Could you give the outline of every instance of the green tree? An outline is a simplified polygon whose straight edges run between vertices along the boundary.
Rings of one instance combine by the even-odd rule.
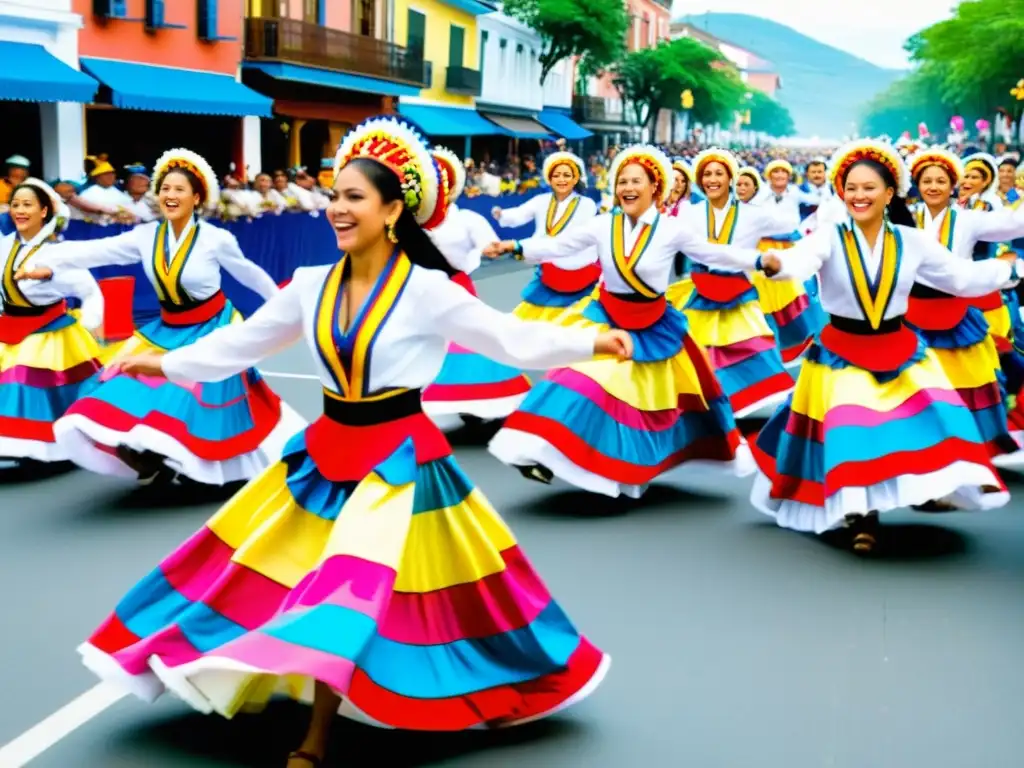
[[[503,5],[503,12],[532,28],[542,38],[542,50],[539,56],[541,67],[541,86],[555,65],[564,59],[579,56],[586,71],[595,72],[606,67],[619,58],[623,51],[629,20],[624,3],[619,0],[506,0]]]
[[[662,41],[657,46],[629,52],[610,68],[616,86],[625,102],[633,111],[638,126],[653,128],[660,108],[679,110],[682,91],[689,89],[693,93],[695,102],[692,114],[698,121],[710,123],[728,116],[735,108],[744,90],[738,78],[718,52],[689,37],[670,41]]]
[[[782,137],[795,135],[796,131],[794,122],[788,109],[762,91],[753,90],[750,98],[747,102],[746,107],[750,112],[750,122],[748,126],[751,130],[767,134],[774,137]]]
[[[942,95],[944,88],[944,74],[939,67],[929,63],[912,70],[909,74],[895,81],[884,91],[876,96],[865,106],[861,121],[861,131],[867,135],[886,135],[897,137],[907,130],[916,135],[916,126],[924,121],[931,131],[938,135],[945,131],[952,116],[957,113],[956,108],[946,103]]]

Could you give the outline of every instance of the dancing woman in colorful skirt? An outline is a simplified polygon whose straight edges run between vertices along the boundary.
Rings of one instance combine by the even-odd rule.
[[[56,441],[74,463],[97,473],[138,478],[141,483],[171,482],[179,475],[202,484],[221,485],[254,477],[279,456],[284,440],[305,422],[281,401],[254,369],[221,380],[184,387],[161,378],[129,376],[120,372],[116,359],[101,375],[101,385],[77,401],[53,427]],[[219,190],[215,174],[204,159],[184,148],[165,152],[154,169],[152,190],[159,200],[163,220],[142,225],[111,238],[63,243],[52,247],[19,272],[18,278],[50,279],[72,268],[141,263],[160,300],[160,316],[136,331],[121,354],[177,349],[241,318],[221,291],[221,268],[267,300],[278,293],[278,286],[261,268],[244,258],[232,233],[198,219],[198,210],[217,201]]]
[[[752,503],[787,528],[819,534],[846,525],[851,529],[854,552],[869,554],[876,545],[879,513],[941,499],[964,509],[1004,505],[1009,497],[990,461],[989,450],[972,413],[943,369],[934,351],[903,322],[914,282],[924,281],[951,295],[980,296],[1018,280],[1012,259],[972,264],[952,256],[932,234],[916,228],[903,198],[910,185],[908,170],[894,147],[879,142],[858,141],[841,148],[832,159],[831,170],[836,188],[851,216],[845,223],[819,230],[788,251],[764,253],[760,261],[766,273],[776,278],[804,280],[819,272],[823,307],[831,318],[804,359],[794,393],[766,424],[753,447],[760,470],[751,493]]]
[[[982,311],[969,300],[950,295],[921,278],[912,287],[905,319],[926,341],[974,417],[991,457],[1001,466],[1024,464],[1024,454],[1009,433],[1004,395],[999,379],[1000,363],[999,354]],[[1003,210],[990,212],[957,209],[952,204],[954,192],[965,174],[960,158],[945,149],[936,147],[921,151],[909,159],[909,173],[923,200],[912,211],[917,227],[927,233],[960,260],[971,263],[978,243],[998,242],[1024,235],[1024,211]]]
[[[514,228],[535,222],[535,237],[552,237],[588,225],[597,213],[597,207],[593,200],[579,194],[587,182],[584,161],[574,154],[566,151],[557,151],[546,157],[541,174],[553,192],[536,196],[514,209],[493,208],[493,216],[502,227]],[[595,249],[585,248],[558,264],[540,264],[533,278],[521,292],[522,302],[513,310],[516,316],[526,320],[541,320],[563,324],[575,322],[602,275]]]
[[[672,178],[671,164],[660,149],[642,144],[622,150],[613,161],[610,177],[621,212],[601,215],[587,225],[553,238],[544,237],[498,243],[486,256],[508,251],[533,264],[568,258],[586,248],[596,248],[604,274],[598,298],[587,305],[580,324],[601,330],[617,328],[629,331],[636,351],[631,361],[597,360],[552,371],[536,384],[518,410],[510,416],[490,444],[491,453],[529,478],[549,483],[555,476],[583,490],[615,497],[640,498],[649,482],[686,461],[707,460],[741,474],[751,470],[749,453],[736,428],[733,414],[702,348],[689,335],[685,317],[665,300],[665,291],[673,258],[678,251],[722,270],[754,269],[756,249],[710,243],[691,234],[678,220],[658,213]]]
[[[741,271],[716,269],[698,261],[690,269],[694,290],[682,306],[674,299],[674,286],[669,289],[669,299],[686,314],[692,338],[706,350],[713,369],[737,417],[751,415],[781,402],[794,384],[793,377],[785,370],[774,335],[759,304],[757,291],[749,275]],[[681,214],[680,221],[691,230],[703,234],[709,243],[730,244],[753,249],[767,235],[797,227],[798,215],[795,206],[776,205],[774,199],[766,199],[755,205],[742,203],[733,195],[733,187],[739,176],[739,166],[734,156],[726,150],[711,148],[699,154],[694,162],[695,176],[707,199],[689,207]]]
[[[104,352],[90,331],[98,329],[103,321],[103,296],[89,271],[71,268],[49,281],[15,281],[16,272],[30,268],[53,246],[52,239],[66,227],[71,212],[49,184],[30,177],[13,189],[9,212],[16,231],[0,238],[0,257],[4,258],[0,297],[0,457],[24,463],[65,461],[69,458],[66,449],[54,442],[53,425],[81,395],[95,386]],[[70,295],[83,300],[80,322],[68,310],[66,299]]]
[[[447,418],[460,417],[464,420],[490,421],[504,418],[514,411],[531,387],[530,379],[515,368],[489,359],[457,344],[451,344],[438,378],[423,391],[423,407],[426,414],[440,423]],[[464,165],[454,153],[444,147],[434,147],[433,154],[440,170],[443,189],[446,193],[447,213],[443,222],[428,234],[455,272],[451,278],[473,295],[477,295],[470,274],[480,266],[482,249],[498,239],[487,219],[472,211],[460,209],[456,204],[464,189],[466,177]]]
[[[554,714],[594,691],[609,667],[609,658],[579,634],[531,566],[508,527],[458,466],[443,435],[421,411],[420,391],[436,378],[451,340],[513,365],[544,367],[602,355],[629,356],[629,335],[524,322],[488,307],[449,279],[454,271],[421,228],[439,225],[446,209],[437,166],[417,130],[396,118],[374,118],[350,131],[336,157],[335,199],[326,213],[343,254],[335,265],[298,269],[291,283],[248,319],[169,353],[145,353],[124,364],[134,374],[163,375],[181,383],[228,378],[301,339],[309,346],[323,385],[324,415],[290,441],[281,460],[247,485],[199,531],[133,589],[80,651],[88,667],[149,701],[169,689],[199,711],[229,716],[260,708],[276,693],[313,702],[311,726],[288,768],[316,768],[323,765],[330,727],[338,714],[376,726],[415,730],[448,731],[516,725]]]

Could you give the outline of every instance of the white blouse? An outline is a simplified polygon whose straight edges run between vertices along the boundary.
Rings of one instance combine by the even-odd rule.
[[[194,301],[205,301],[221,289],[221,267],[241,283],[267,300],[278,292],[277,284],[262,268],[245,258],[234,235],[225,229],[193,220],[183,230],[180,238],[175,238],[172,226],[166,228],[168,258],[177,253],[179,244],[186,241],[194,227],[199,229],[195,241],[181,272],[180,285]],[[158,232],[162,222],[149,222],[113,237],[83,241],[67,241],[51,248],[35,264],[50,268],[55,272],[72,267],[93,268],[110,265],[129,265],[141,262],[147,278],[156,287],[154,260]]]
[[[397,388],[422,388],[434,381],[442,367],[449,342],[455,342],[496,361],[523,369],[537,369],[561,366],[591,358],[597,333],[594,329],[572,329],[524,321],[491,308],[448,279],[445,273],[412,265],[401,285],[389,286],[380,289],[376,303],[368,297],[365,322],[354,321],[349,333],[361,328],[353,337],[351,371],[362,370],[362,396]],[[222,327],[193,344],[168,353],[163,359],[164,374],[178,382],[223,380],[249,368],[304,337],[324,388],[341,395],[336,374],[321,353],[316,336],[321,314],[320,297],[328,292],[333,265],[297,269],[292,281],[244,322]],[[340,294],[325,308],[330,311],[340,300]]]
[[[536,227],[531,238],[546,237],[549,207],[554,196],[551,192],[535,196],[518,207],[502,211],[497,221],[501,226],[512,228],[524,226],[532,221]],[[590,222],[597,214],[597,205],[592,199],[573,193],[557,204],[552,221],[556,223],[562,220],[573,200],[579,200],[575,211],[557,236],[589,226]],[[580,269],[598,261],[598,253],[594,248],[586,247],[559,260],[559,267],[568,270]]]
[[[1004,207],[990,212],[978,210],[964,210],[951,205],[933,217],[926,205],[922,203],[914,207],[913,212],[921,228],[944,246],[948,247],[957,258],[973,262],[973,251],[978,242],[986,242],[991,243],[1009,241],[1024,236],[1024,208],[1013,209]],[[951,216],[952,243],[942,242],[943,228],[946,218]]]
[[[439,226],[429,232],[431,238],[448,262],[455,269],[470,275],[481,265],[481,249],[499,240],[493,228],[483,216],[472,211],[458,208],[454,203],[449,208],[446,218]]]
[[[104,302],[98,283],[86,269],[69,268],[45,281],[29,280],[18,281],[12,290],[13,276],[19,268],[37,266],[49,252],[58,246],[53,243],[45,243],[33,254],[33,244],[25,244],[15,232],[0,238],[0,257],[3,261],[3,279],[0,285],[4,303],[19,304],[18,297],[10,297],[9,292],[14,289],[30,304],[41,307],[56,303],[69,296],[77,297],[82,301],[81,323],[90,330],[95,330],[103,324]],[[23,244],[15,258],[11,259],[16,239]]]
[[[755,248],[709,244],[704,234],[697,235],[684,219],[665,216],[652,207],[638,219],[636,227],[632,225],[628,216],[621,215],[624,242],[613,251],[613,232],[616,216],[612,214],[601,214],[584,227],[575,228],[552,238],[536,236],[520,241],[524,260],[530,263],[555,261],[559,264],[586,248],[597,250],[604,282],[609,292],[623,294],[662,295],[667,288],[676,253],[683,252],[689,257],[715,269],[731,271],[753,271],[758,253]],[[641,251],[630,259],[628,255],[633,253],[642,234],[647,238],[646,247],[640,244]],[[619,261],[624,257],[628,264],[626,270],[620,269]]]
[[[902,249],[894,287],[883,316],[885,320],[906,314],[910,291],[916,280],[955,296],[978,297],[1012,286],[1010,264],[994,259],[977,263],[956,259],[931,235],[919,229],[897,225],[892,228],[902,241]],[[800,241],[791,249],[776,252],[783,269],[771,279],[794,279],[802,282],[820,272],[820,302],[826,313],[856,320],[868,320],[855,288],[838,225],[818,230]],[[884,238],[881,232],[873,248],[869,247],[860,227],[847,221],[846,226],[851,226],[863,260],[864,272],[872,282],[881,272]]]
[[[729,243],[740,247],[755,248],[761,239],[794,231],[799,223],[798,207],[776,202],[774,198],[767,198],[755,204],[739,203],[733,233]],[[726,223],[733,203],[732,199],[723,209],[716,208],[706,199],[698,203],[686,206],[679,214],[679,218],[694,232],[707,234],[709,240],[721,234]],[[708,232],[708,210],[710,206],[712,212],[715,232]]]

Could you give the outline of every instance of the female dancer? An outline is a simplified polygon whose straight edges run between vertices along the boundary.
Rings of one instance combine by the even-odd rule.
[[[763,180],[757,169],[750,166],[746,166],[739,169],[736,184],[736,195],[740,202],[747,203],[752,203],[761,191],[764,185]]]
[[[944,497],[962,508],[999,506],[1008,500],[969,408],[965,405],[932,350],[902,322],[912,284],[920,278],[953,295],[982,295],[1016,279],[1014,265],[1001,260],[972,264],[952,257],[933,235],[913,227],[913,220],[902,199],[911,182],[905,165],[893,146],[860,140],[841,148],[832,160],[831,174],[852,218],[830,229],[821,229],[788,251],[764,253],[760,259],[765,272],[776,278],[803,280],[820,271],[823,305],[832,318],[808,352],[790,401],[776,412],[758,436],[753,450],[760,469],[751,494],[752,503],[783,527],[819,534],[845,524],[853,530],[853,550],[866,555],[876,544],[879,513]]]
[[[775,337],[759,305],[757,291],[747,273],[718,270],[696,263],[691,271],[695,291],[681,307],[686,315],[694,341],[706,349],[713,369],[737,417],[753,414],[784,399],[795,382],[784,368]],[[742,204],[731,193],[740,168],[734,156],[726,150],[714,148],[699,153],[694,163],[695,173],[707,200],[687,208],[680,219],[693,230],[704,233],[709,243],[733,244],[755,249],[760,241],[771,234],[796,228],[798,216],[795,207],[778,205],[767,197],[757,205]],[[669,300],[677,300],[670,289]]]
[[[100,328],[103,320],[103,297],[95,280],[85,269],[68,269],[51,281],[14,281],[17,271],[31,268],[52,246],[51,239],[66,227],[71,213],[50,185],[31,177],[14,187],[9,212],[16,230],[0,239],[0,254],[4,259],[0,295],[0,458],[15,460],[21,463],[67,461],[67,451],[54,441],[53,425],[82,394],[95,386],[103,355],[100,346],[89,331]],[[66,296],[76,296],[83,301],[79,322],[68,310]]]
[[[672,161],[673,175],[673,185],[668,199],[662,207],[662,213],[669,216],[678,216],[684,205],[694,202],[692,194],[693,171],[687,162],[681,158]]]
[[[1019,447],[1008,431],[1006,407],[998,378],[1000,366],[999,354],[982,311],[968,300],[953,296],[932,285],[923,277],[913,284],[905,319],[925,340],[972,414],[991,457],[1016,454]],[[950,251],[957,259],[969,262],[979,242],[998,242],[1024,235],[1024,212],[1005,209],[995,212],[956,209],[951,205],[954,192],[965,174],[958,156],[936,146],[920,152],[909,160],[909,174],[923,201],[913,211],[916,225]],[[1024,459],[1024,453],[1014,458],[1014,464]]]
[[[610,660],[575,629],[527,561],[508,528],[454,461],[444,436],[420,411],[420,390],[436,377],[451,339],[513,364],[540,368],[603,354],[629,356],[629,335],[523,322],[491,309],[449,279],[453,271],[420,227],[437,225],[445,215],[437,168],[417,130],[395,118],[374,118],[350,131],[336,154],[336,197],[327,212],[343,256],[335,265],[298,269],[291,283],[248,319],[169,353],[145,353],[127,362],[126,370],[180,381],[217,380],[250,368],[266,356],[303,338],[313,353],[324,388],[324,416],[291,440],[282,459],[234,497],[203,529],[133,589],[82,650],[86,664],[103,677],[118,680],[149,701],[168,688],[201,711],[232,715],[260,707],[277,691],[314,702],[310,729],[288,768],[321,766],[332,721],[339,714],[383,727],[437,731],[514,725],[555,713],[590,694],[602,680]]]
[[[751,468],[728,403],[710,368],[705,354],[690,336],[684,316],[665,300],[670,264],[678,251],[722,269],[753,269],[756,250],[713,244],[694,236],[676,220],[658,213],[667,195],[673,172],[668,158],[653,146],[639,145],[624,149],[614,158],[610,176],[621,213],[601,215],[587,225],[553,238],[534,237],[518,242],[504,241],[485,255],[511,251],[531,264],[568,258],[586,248],[597,249],[604,274],[598,297],[587,305],[581,322],[594,329],[620,328],[630,331],[636,350],[633,361],[600,360],[555,370],[535,385],[518,410],[510,416],[489,445],[493,455],[531,479],[548,482],[555,476],[584,490],[613,497],[640,497],[648,484],[661,474],[691,459],[734,463],[731,468],[742,474]]]
[[[516,208],[504,210],[496,206],[491,213],[502,227],[518,227],[535,222],[535,236],[553,237],[580,227],[586,227],[597,212],[596,203],[578,193],[586,179],[584,160],[569,152],[559,151],[547,156],[541,173],[553,192],[536,196]],[[559,265],[543,264],[538,267],[533,278],[522,291],[522,301],[514,311],[515,316],[528,320],[541,320],[568,325],[575,321],[601,276],[601,270],[595,249],[586,247]]]
[[[530,380],[516,368],[492,361],[456,344],[451,344],[437,379],[423,391],[423,407],[428,416],[441,423],[447,417],[461,416],[465,420],[475,419],[486,420],[503,419],[515,410],[531,387]],[[482,249],[498,239],[491,225],[480,214],[458,208],[456,204],[464,189],[466,177],[464,165],[454,153],[444,147],[434,147],[433,156],[439,167],[443,191],[447,189],[447,214],[444,221],[430,232],[431,239],[455,272],[452,279],[476,297],[476,291],[469,274],[480,266]]]
[[[304,422],[283,403],[254,369],[217,383],[189,386],[121,374],[116,361],[101,377],[101,386],[76,402],[54,426],[56,441],[74,462],[96,473],[138,477],[140,482],[171,481],[178,474],[201,484],[220,485],[253,477],[278,456],[284,440]],[[116,237],[60,244],[49,249],[17,278],[47,279],[73,267],[91,268],[111,264],[141,263],[161,302],[161,316],[142,327],[123,349],[123,353],[176,349],[231,323],[238,316],[220,289],[220,268],[267,299],[279,292],[275,283],[263,270],[243,257],[233,234],[198,219],[202,206],[215,204],[219,192],[215,175],[203,158],[182,148],[164,153],[154,169],[153,190],[159,200],[163,221],[143,224]]]

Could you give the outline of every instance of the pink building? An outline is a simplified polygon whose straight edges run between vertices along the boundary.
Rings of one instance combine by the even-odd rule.
[[[774,98],[782,86],[782,80],[773,64],[751,51],[714,36],[699,28],[684,22],[671,23],[670,33],[672,38],[689,37],[700,41],[719,52],[735,66],[742,80],[752,88],[759,90]]]

